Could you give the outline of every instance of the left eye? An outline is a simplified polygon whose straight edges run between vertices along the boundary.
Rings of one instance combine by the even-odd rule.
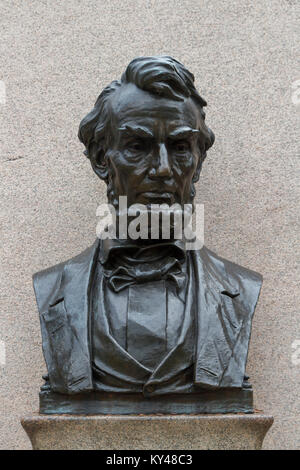
[[[181,152],[185,152],[189,150],[189,143],[185,141],[177,141],[179,142],[175,142],[173,147],[175,151],[180,153]]]

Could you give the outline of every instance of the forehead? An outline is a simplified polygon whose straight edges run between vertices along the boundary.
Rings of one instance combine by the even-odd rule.
[[[198,128],[199,112],[195,104],[192,99],[188,98],[183,101],[177,101],[157,96],[146,91],[140,89],[133,84],[126,84],[114,95],[111,101],[111,109],[113,116],[113,120],[117,127],[133,124],[137,124],[145,126],[155,131],[155,128],[165,128],[165,130],[172,130],[178,126],[187,126],[194,128]]]

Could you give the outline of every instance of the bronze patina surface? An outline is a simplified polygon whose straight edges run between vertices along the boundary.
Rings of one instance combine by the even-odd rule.
[[[40,315],[44,354],[48,371],[40,396],[40,413],[156,413],[209,413],[252,412],[252,390],[245,372],[252,320],[262,283],[261,275],[222,258],[206,248],[187,250],[184,240],[173,239],[172,232],[169,239],[147,240],[120,239],[99,240],[78,256],[34,275],[34,287]],[[195,196],[195,186],[208,150],[214,143],[214,133],[206,126],[204,108],[207,104],[195,88],[193,75],[181,64],[170,57],[139,57],[130,63],[119,81],[114,81],[102,91],[92,111],[81,121],[78,137],[85,146],[85,153],[98,177],[106,182],[108,199],[118,215],[120,196],[126,196],[128,206],[138,203],[148,207],[152,204],[192,204]]]

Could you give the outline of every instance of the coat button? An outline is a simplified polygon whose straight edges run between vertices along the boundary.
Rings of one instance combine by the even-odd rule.
[[[146,392],[150,393],[154,392],[155,388],[154,385],[150,385],[146,387]]]

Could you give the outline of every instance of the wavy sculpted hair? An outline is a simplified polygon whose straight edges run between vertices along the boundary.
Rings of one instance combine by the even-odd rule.
[[[111,142],[110,123],[110,108],[108,105],[110,99],[114,92],[124,85],[130,83],[134,84],[141,89],[157,95],[177,101],[182,101],[189,97],[193,99],[200,113],[201,118],[199,142],[199,146],[201,158],[200,168],[205,158],[207,150],[214,144],[214,133],[205,125],[205,113],[203,109],[207,104],[205,100],[199,94],[194,85],[194,75],[185,68],[181,63],[169,56],[153,56],[151,57],[138,57],[131,61],[122,75],[121,80],[112,81],[101,93],[97,99],[93,109],[84,117],[79,126],[79,131],[78,135],[79,139],[85,146],[84,154],[90,159],[93,167],[98,176],[103,179],[108,183],[108,177],[107,168],[104,157],[106,152],[110,147]]]

